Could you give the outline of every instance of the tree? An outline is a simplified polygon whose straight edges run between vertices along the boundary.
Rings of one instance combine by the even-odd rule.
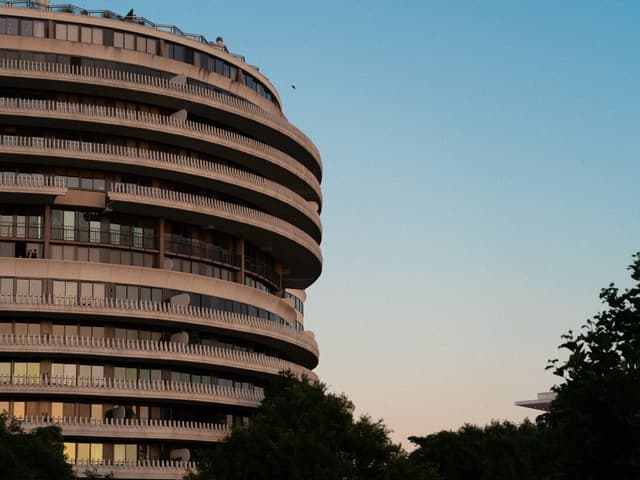
[[[54,426],[38,428],[27,434],[21,428],[19,422],[5,414],[0,414],[0,478],[4,480],[71,480],[75,479],[71,466],[66,461],[60,427]]]
[[[570,332],[564,336],[560,348],[569,351],[568,359],[563,362],[552,360],[549,368],[564,381],[553,388],[557,395],[548,414],[543,417],[552,433],[557,456],[559,479],[580,478],[586,480],[592,479],[613,478],[620,480],[640,478],[640,254],[636,254],[630,269],[635,285],[621,292],[613,283],[601,291],[600,297],[607,308],[586,322],[579,334]]]
[[[502,423],[495,421],[483,428],[468,423],[456,431],[443,431],[423,437],[408,438],[419,447],[410,456],[415,463],[433,467],[446,480],[536,480],[548,478],[549,465],[547,452],[546,432],[544,428],[526,420],[520,426],[506,421]]]
[[[390,480],[410,478],[429,480],[434,478],[420,468],[411,465],[405,452],[389,440],[388,431],[382,422],[375,422],[366,416],[354,421],[352,404],[346,397],[328,393],[325,384],[298,380],[288,373],[279,377],[265,389],[265,398],[250,425],[236,428],[229,437],[212,451],[200,454],[199,471],[188,476],[191,480],[244,480],[248,479],[309,480],[343,479],[364,480]]]

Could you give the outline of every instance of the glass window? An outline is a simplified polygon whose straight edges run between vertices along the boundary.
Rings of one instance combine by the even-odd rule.
[[[41,38],[45,38],[47,36],[46,33],[46,23],[43,21],[34,21],[33,24],[33,36]]]
[[[104,459],[103,448],[103,444],[99,443],[93,443],[90,445],[91,455],[91,459],[96,460],[102,460]]]
[[[146,47],[147,49],[147,53],[153,54],[157,54],[157,42],[155,39],[147,38],[147,43]]]
[[[142,36],[137,36],[136,41],[136,50],[140,52],[146,52],[147,47],[146,42],[146,37]]]
[[[135,48],[135,34],[125,33],[124,36],[124,47],[125,49],[134,50]]]
[[[76,444],[74,443],[68,442],[64,442],[64,452],[66,456],[71,463],[74,463],[76,460]]]
[[[116,47],[120,48],[124,48],[124,34],[121,32],[114,32],[113,35],[113,46]]]
[[[55,28],[55,38],[59,40],[66,40],[67,38],[67,25],[62,23],[56,23]]]
[[[126,460],[125,453],[125,445],[123,444],[114,444],[114,462],[123,462]]]
[[[79,41],[79,33],[80,29],[79,29],[78,25],[69,24],[68,26],[67,24],[67,40],[76,42]]]
[[[102,45],[103,43],[103,30],[100,28],[93,28],[92,31],[92,42],[93,44]]]
[[[79,461],[85,460],[85,461],[90,459],[90,444],[86,443],[78,443],[77,446],[77,455],[76,459]]]
[[[85,26],[81,27],[81,41],[84,43],[91,43],[92,41],[92,29],[89,27],[83,27]]]
[[[0,17],[0,34],[5,34],[7,33],[6,30],[7,19],[3,17]]]
[[[52,402],[51,405],[51,416],[54,418],[59,418],[63,416],[63,403],[61,402]]]
[[[126,461],[133,461],[137,460],[137,445],[135,444],[127,444],[126,447],[126,454],[125,452],[126,457]]]
[[[33,36],[33,21],[29,20],[20,20],[20,35],[25,36]]]
[[[91,418],[99,420],[103,419],[103,405],[101,404],[91,404]]]
[[[0,376],[10,376],[11,374],[11,362],[0,362]]]
[[[0,294],[5,295],[13,295],[14,291],[14,279],[12,278],[0,278]]]
[[[64,211],[63,217],[64,237],[63,235],[64,240],[71,240],[71,241],[75,240],[75,212],[71,211]]]
[[[103,32],[103,44],[106,46],[114,46],[114,31],[110,29],[104,29]]]
[[[13,416],[17,417],[18,418],[24,418],[25,414],[25,402],[23,402],[17,401],[13,403]]]

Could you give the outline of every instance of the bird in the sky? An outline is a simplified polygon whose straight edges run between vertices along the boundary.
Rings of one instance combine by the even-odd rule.
[[[294,91],[296,88],[296,86],[295,85],[291,85],[291,87]]]

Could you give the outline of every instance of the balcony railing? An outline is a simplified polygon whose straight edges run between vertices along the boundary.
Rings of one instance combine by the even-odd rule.
[[[138,418],[126,418],[122,419],[112,418],[101,419],[81,417],[28,416],[23,418],[18,418],[23,428],[28,431],[36,428],[56,425],[62,427],[64,435],[85,436],[115,436],[119,435],[123,438],[143,438],[156,437],[166,439],[188,439],[206,441],[222,441],[231,431],[227,425],[193,421]]]
[[[240,404],[256,408],[264,398],[264,394],[261,388],[246,389],[216,385],[168,381],[164,380],[133,380],[114,378],[72,377],[43,375],[0,375],[0,383],[3,391],[13,393],[35,393],[44,392],[58,393],[66,395],[83,394],[116,397],[158,398],[178,400],[182,399],[207,403]]]
[[[107,475],[113,473],[115,478],[134,478],[142,480],[182,480],[187,471],[196,469],[196,462],[186,462],[171,460],[146,460],[124,461],[102,460],[80,460],[75,462],[74,467],[77,476],[81,478],[85,477],[87,471],[100,475]]]
[[[19,149],[29,152],[43,152],[48,155],[55,151],[65,154],[73,153],[111,162],[125,163],[130,164],[134,162],[143,166],[148,166],[182,172],[222,181],[260,192],[265,192],[285,203],[289,204],[309,217],[320,227],[317,210],[298,194],[278,183],[248,172],[211,161],[159,151],[107,144],[55,138],[31,137],[8,135],[0,135],[0,151],[14,152]]]
[[[40,296],[0,294],[0,309],[4,305],[9,305],[11,309],[18,309],[22,306],[28,309],[37,308],[52,312],[88,313],[93,314],[104,312],[116,314],[121,312],[130,316],[141,315],[159,319],[179,320],[179,322],[203,325],[225,329],[254,333],[278,339],[295,344],[318,356],[318,347],[312,333],[307,331],[299,331],[287,324],[282,324],[261,318],[200,307],[148,301],[108,298],[80,297],[55,297],[51,295]]]
[[[157,188],[123,183],[113,183],[108,194],[110,199],[128,199],[135,201],[136,197],[145,202],[151,201],[156,205],[160,202],[166,202],[178,205],[182,208],[201,213],[230,218],[236,222],[250,224],[262,229],[274,232],[291,240],[301,245],[314,254],[317,258],[321,259],[320,249],[317,242],[308,234],[297,227],[281,219],[257,210],[231,203],[203,196]]]
[[[71,13],[81,15],[118,20],[137,24],[183,37],[218,49],[231,55],[246,64],[245,56],[240,55],[229,52],[226,49],[214,42],[208,41],[204,35],[184,32],[175,25],[167,24],[157,24],[144,17],[138,16],[126,16],[120,15],[110,10],[90,10],[71,4],[49,4],[49,2],[40,2],[36,0],[0,0],[0,6],[36,9],[57,12]]]
[[[61,195],[66,193],[67,189],[65,185],[64,178],[55,176],[49,176],[41,174],[28,174],[12,172],[0,172],[0,191],[4,191],[32,193],[42,193],[54,195]]]
[[[160,342],[148,340],[69,336],[40,335],[36,336],[5,334],[0,334],[0,351],[21,351],[54,353],[59,352],[68,354],[81,353],[85,355],[111,356],[131,358],[137,355],[152,358],[161,358],[165,360],[202,363],[214,365],[219,364],[234,368],[262,371],[274,375],[284,371],[289,371],[300,377],[305,376],[311,379],[317,378],[313,372],[292,362],[255,352],[246,352],[199,344],[185,344],[174,342]]]
[[[248,154],[261,158],[286,170],[294,173],[316,191],[320,191],[319,183],[316,177],[304,166],[296,160],[283,152],[257,140],[213,126],[188,120],[183,120],[170,116],[138,111],[133,111],[111,107],[69,102],[61,102],[50,100],[25,99],[10,97],[0,97],[0,107],[8,109],[36,111],[45,113],[49,115],[53,112],[69,115],[82,115],[104,123],[108,119],[131,122],[135,126],[145,125],[152,126],[154,130],[172,128],[180,130],[182,135],[199,138],[206,137],[212,142],[226,144],[231,148],[245,150]]]

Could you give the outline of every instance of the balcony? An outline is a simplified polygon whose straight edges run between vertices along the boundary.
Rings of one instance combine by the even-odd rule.
[[[88,357],[136,359],[150,361],[160,358],[165,362],[182,363],[204,367],[215,366],[231,370],[240,370],[246,373],[265,375],[277,375],[281,372],[288,371],[299,377],[304,376],[315,381],[318,377],[311,371],[292,362],[258,353],[246,352],[220,348],[207,345],[193,345],[171,342],[155,342],[148,340],[84,337],[73,336],[63,337],[47,335],[37,336],[27,336],[8,334],[0,334],[0,352],[20,354],[29,353],[40,353],[46,355],[73,355]]]
[[[60,316],[66,318],[88,315],[97,318],[109,319],[114,317],[143,319],[153,322],[162,322],[178,326],[190,325],[208,328],[212,330],[263,343],[275,349],[285,351],[299,363],[311,368],[318,364],[319,350],[312,332],[298,331],[291,327],[260,318],[205,308],[167,303],[106,298],[65,297],[17,295],[0,295],[0,312],[6,312],[11,315],[41,313],[53,317]]]
[[[120,462],[116,462],[109,460],[103,460],[101,461],[79,461],[75,463],[74,468],[77,476],[81,478],[85,477],[87,471],[100,475],[107,475],[112,474],[113,480],[124,479],[153,480],[182,480],[187,471],[196,469],[195,462],[186,462],[166,460],[143,460]]]
[[[68,191],[64,184],[64,180],[59,177],[55,177],[38,174],[25,174],[13,172],[0,172],[0,201],[12,203],[52,203],[56,196],[63,195]]]
[[[117,134],[130,134],[132,129],[137,131],[140,136],[154,141],[158,140],[188,148],[199,149],[212,155],[222,157],[272,178],[280,183],[320,199],[321,195],[319,182],[312,172],[292,157],[266,144],[245,136],[210,125],[163,115],[78,103],[61,102],[50,100],[21,99],[10,97],[0,97],[0,114],[8,121],[25,122],[27,118],[30,124],[48,125],[54,119],[61,127],[78,128],[82,125],[86,129]]]
[[[0,153],[12,157],[19,155],[34,159],[39,163],[51,165],[58,158],[65,163],[69,163],[86,168],[91,162],[107,168],[137,173],[150,169],[158,176],[173,180],[179,180],[199,186],[211,186],[213,181],[221,192],[239,196],[284,216],[292,216],[313,232],[321,232],[321,226],[316,206],[283,185],[258,175],[211,161],[153,150],[134,148],[116,145],[53,138],[0,135]]]
[[[65,437],[112,438],[138,440],[164,440],[198,442],[220,442],[230,433],[230,429],[226,425],[201,422],[152,419],[116,419],[112,418],[100,419],[69,417],[56,418],[46,417],[28,417],[20,419],[22,428],[27,432],[39,427],[60,426]]]
[[[162,380],[132,380],[109,378],[87,378],[51,376],[44,374],[40,376],[0,375],[0,386],[3,394],[49,396],[81,396],[91,398],[107,398],[128,399],[132,398],[148,400],[228,405],[251,408],[257,408],[264,397],[262,389],[245,389],[206,384],[185,383]]]
[[[253,243],[270,249],[273,256],[282,260],[284,267],[290,271],[286,279],[288,288],[305,288],[320,275],[322,256],[318,243],[309,235],[293,225],[281,219],[257,210],[207,197],[157,188],[129,184],[113,183],[108,193],[109,205],[113,210],[142,215],[159,216],[200,225],[214,224],[221,231],[246,238],[251,238]]]

